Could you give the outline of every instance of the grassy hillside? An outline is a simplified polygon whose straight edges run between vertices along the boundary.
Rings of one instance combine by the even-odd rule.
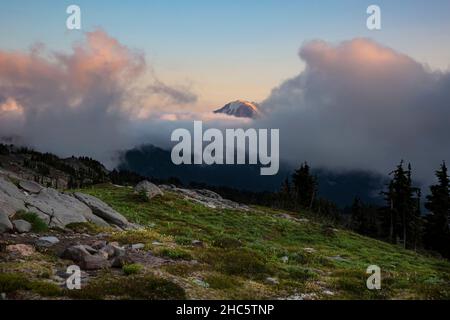
[[[184,288],[188,298],[199,299],[203,298],[218,299],[254,299],[298,297],[323,299],[450,299],[450,262],[429,257],[347,231],[334,229],[316,220],[306,212],[288,214],[298,219],[288,219],[284,212],[258,207],[247,212],[241,211],[211,209],[183,199],[179,194],[167,192],[164,197],[156,198],[148,202],[133,193],[131,188],[100,185],[82,190],[103,200],[132,221],[146,226],[146,230],[119,232],[112,233],[111,238],[124,244],[143,243],[157,255],[180,262],[155,268],[149,272],[170,280]],[[380,266],[382,271],[382,290],[372,292],[366,288],[366,267],[374,264]]]

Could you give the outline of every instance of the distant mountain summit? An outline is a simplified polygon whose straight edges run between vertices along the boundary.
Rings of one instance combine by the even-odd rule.
[[[221,113],[241,118],[252,118],[252,119],[260,117],[261,113],[259,107],[256,103],[243,100],[237,100],[227,104],[223,107],[213,112],[216,113]]]

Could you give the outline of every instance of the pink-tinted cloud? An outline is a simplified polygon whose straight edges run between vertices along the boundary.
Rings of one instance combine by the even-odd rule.
[[[30,145],[63,154],[82,153],[99,156],[103,153],[130,146],[134,120],[144,114],[147,119],[152,117],[152,110],[159,112],[163,105],[166,109],[169,101],[172,108],[196,101],[196,96],[187,90],[169,86],[156,78],[146,63],[143,53],[128,48],[101,30],[86,33],[84,41],[75,44],[71,52],[48,52],[42,44],[34,48],[29,52],[16,52],[0,51],[0,136],[20,136],[22,141]]]
[[[285,151],[283,156],[291,161],[309,160],[316,166],[346,169],[370,169],[386,174],[402,159],[411,161],[419,178],[432,177],[434,168],[444,159],[450,160],[450,151],[448,138],[450,134],[450,73],[431,71],[427,67],[407,56],[367,39],[356,39],[335,45],[322,41],[305,42],[298,55],[306,62],[306,69],[297,76],[284,82],[274,90],[262,106],[271,117],[262,119],[258,125],[272,127],[281,129],[281,150]]]

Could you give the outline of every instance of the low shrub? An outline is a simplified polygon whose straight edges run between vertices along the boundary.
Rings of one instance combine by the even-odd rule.
[[[19,219],[25,220],[31,224],[32,228],[31,230],[36,233],[40,233],[48,231],[48,227],[47,223],[36,214],[31,212],[27,212],[23,210],[19,211],[15,214],[14,219],[18,220]]]
[[[122,267],[122,271],[123,271],[125,275],[132,275],[137,274],[141,272],[143,268],[143,266],[139,264],[127,264]]]
[[[214,240],[212,244],[215,248],[216,247],[224,249],[234,249],[242,247],[242,242],[239,240],[234,238],[228,237],[222,237]]]
[[[72,223],[67,225],[66,228],[67,228],[77,233],[84,233],[94,235],[102,232],[106,229],[101,227],[100,227],[92,223],[86,222],[82,223]]]
[[[124,278],[116,278],[106,277],[94,279],[85,287],[80,290],[68,290],[67,293],[71,298],[82,300],[99,300],[113,297],[117,297],[125,299],[148,300],[181,300],[186,299],[186,295],[184,289],[178,285],[168,280],[149,275],[143,276],[132,276]]]
[[[25,275],[20,274],[8,273],[0,274],[0,292],[9,293],[21,290],[32,291],[42,296],[49,297],[60,296],[62,292],[60,288],[55,284],[49,282],[33,280],[28,279]]]
[[[308,280],[317,278],[317,274],[309,269],[304,268],[295,266],[288,266],[286,270],[286,278],[290,279],[291,280],[299,281],[303,282]]]
[[[184,250],[173,248],[175,249],[168,248],[164,248],[156,252],[157,255],[175,260],[192,260],[192,255],[188,252]]]
[[[210,288],[215,289],[222,290],[234,288],[240,285],[240,282],[235,278],[231,276],[222,274],[211,274],[205,278],[205,281],[209,284]]]
[[[217,271],[230,275],[235,275],[246,276],[250,278],[261,278],[271,273],[271,271],[265,258],[258,253],[254,251],[247,249],[219,250],[209,249],[200,256],[200,259],[214,266]]]

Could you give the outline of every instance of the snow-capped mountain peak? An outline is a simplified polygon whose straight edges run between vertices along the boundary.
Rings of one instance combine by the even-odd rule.
[[[216,113],[221,113],[237,117],[246,118],[258,118],[261,114],[259,107],[256,103],[243,100],[237,100],[227,104],[223,107],[213,112]]]

